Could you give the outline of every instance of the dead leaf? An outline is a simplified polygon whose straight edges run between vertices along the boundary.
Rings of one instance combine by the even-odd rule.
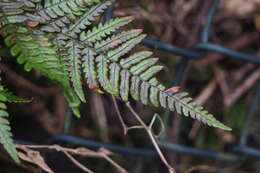
[[[21,149],[26,153],[20,152],[18,152],[18,154],[19,158],[20,158],[25,161],[29,162],[36,165],[40,167],[45,171],[49,173],[54,173],[51,169],[45,162],[43,158],[40,153],[41,152],[31,150],[27,148],[23,147],[22,149],[20,146],[20,150]]]

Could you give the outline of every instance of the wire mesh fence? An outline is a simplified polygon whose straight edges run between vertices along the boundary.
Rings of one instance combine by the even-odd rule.
[[[181,48],[156,40],[149,38],[143,40],[142,44],[159,50],[168,52],[181,57],[180,63],[178,64],[177,71],[174,77],[174,84],[177,85],[181,83],[184,77],[184,73],[189,65],[190,61],[195,61],[203,57],[208,52],[216,52],[225,56],[235,61],[240,60],[260,65],[260,58],[227,48],[217,44],[210,42],[210,30],[214,16],[217,11],[220,0],[214,0],[205,17],[205,23],[202,29],[200,40],[201,41],[187,48]],[[256,93],[250,105],[250,107],[246,115],[247,119],[241,131],[240,139],[238,144],[228,149],[228,152],[218,152],[195,148],[167,141],[163,138],[159,141],[159,145],[166,150],[172,150],[178,153],[184,153],[190,155],[205,157],[227,161],[235,161],[240,159],[241,155],[245,155],[260,158],[260,150],[255,148],[250,147],[247,143],[251,125],[254,120],[254,116],[259,105],[260,91],[260,86],[259,82],[256,88]],[[115,152],[146,157],[147,156],[156,156],[157,154],[155,150],[151,147],[145,148],[134,148],[100,142],[70,135],[65,131],[65,133],[49,138],[46,143],[51,144],[62,143],[71,144],[82,147],[97,148],[103,147]],[[113,15],[113,10],[111,7],[106,13],[104,20],[109,20]]]

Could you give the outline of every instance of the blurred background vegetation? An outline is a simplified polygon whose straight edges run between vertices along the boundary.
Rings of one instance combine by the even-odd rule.
[[[11,126],[15,139],[25,141],[33,142],[41,144],[54,135],[65,133],[107,143],[133,147],[140,147],[151,146],[149,139],[143,130],[134,130],[125,135],[116,114],[115,109],[111,107],[113,101],[109,95],[99,95],[86,88],[87,104],[81,105],[82,119],[77,119],[73,117],[62,94],[59,89],[40,74],[34,71],[24,72],[23,67],[19,66],[11,56],[1,40],[1,51],[4,59],[0,65],[4,82],[16,95],[33,100],[29,103],[21,104],[9,104],[8,106],[11,117]],[[168,141],[204,149],[218,151],[227,151],[232,146],[236,145],[240,139],[241,131],[248,115],[248,110],[255,93],[256,87],[260,77],[260,68],[256,65],[228,58],[222,55],[209,52],[204,58],[191,62],[186,72],[181,85],[182,90],[188,91],[196,101],[202,104],[220,120],[231,127],[233,131],[229,132],[207,127],[196,121],[170,113],[167,118],[165,110],[148,107],[141,104],[133,102],[134,107],[147,123],[151,120],[152,115],[156,112],[163,116],[167,128],[164,135]],[[213,2],[212,0],[116,0],[114,12],[114,16],[134,16],[135,20],[130,28],[141,28],[150,37],[180,47],[188,47],[199,41],[202,27],[205,21],[204,17]],[[215,16],[210,33],[213,42],[227,47],[260,57],[260,10],[260,0],[230,0],[222,2]],[[248,173],[259,172],[259,160],[249,157],[237,162],[229,162],[188,155],[180,154],[170,150],[164,150],[167,158],[178,172],[225,172]],[[168,172],[157,157],[140,157],[115,153],[113,159],[131,172],[140,173],[145,173]],[[168,88],[172,87],[177,66],[180,61],[181,57],[154,49],[149,50],[154,51],[156,56],[160,58],[160,63],[166,67],[158,77]],[[48,152],[44,154],[48,163],[53,170],[60,173],[72,172],[74,173],[82,171],[73,165],[61,154],[54,152]],[[4,154],[0,154],[0,172],[7,173],[20,172],[40,172],[40,170],[27,165],[26,168],[14,165]],[[93,159],[79,158],[81,162],[97,172],[114,172],[111,166],[101,159]],[[254,122],[250,127],[250,134],[248,143],[255,148],[260,148],[259,117],[255,117]],[[123,103],[119,103],[120,110],[126,123],[130,126],[137,123]],[[140,46],[136,49],[150,49]],[[255,114],[259,115],[259,106]]]

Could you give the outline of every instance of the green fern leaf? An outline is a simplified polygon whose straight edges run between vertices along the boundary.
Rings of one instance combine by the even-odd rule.
[[[147,59],[143,61],[142,61],[136,65],[134,66],[130,69],[131,73],[135,75],[139,75],[140,74],[146,70],[150,67],[156,64],[158,60],[158,58],[151,58]]]
[[[97,42],[95,45],[95,49],[102,52],[103,51],[107,51],[112,48],[114,48],[119,45],[126,41],[139,35],[142,31],[143,30],[134,29],[136,30],[132,30],[124,32],[114,35],[111,37],[107,38],[107,39],[100,42]]]
[[[176,110],[180,114],[200,120],[210,126],[218,127],[227,130],[231,130],[229,128],[219,122],[210,114],[201,107],[192,102],[191,99],[182,93],[170,93],[164,90],[164,87],[158,81],[154,79],[154,75],[158,73],[163,67],[156,65],[158,58],[148,58],[151,53],[143,52],[132,55],[128,58],[124,58],[123,56],[130,52],[134,46],[141,42],[141,40],[146,36],[137,34],[138,35],[124,40],[118,34],[114,33],[118,28],[130,22],[133,19],[128,17],[126,18],[115,18],[104,24],[101,24],[86,31],[79,33],[79,37],[70,37],[69,39],[77,41],[86,49],[88,49],[96,55],[95,57],[97,65],[97,81],[103,89],[111,94],[120,96],[125,101],[129,101],[130,94],[135,99],[140,101],[144,104],[148,105],[149,104],[156,106],[161,106],[169,109],[173,111]],[[69,34],[64,33],[65,36],[69,37]],[[107,41],[101,41],[102,39]],[[105,47],[106,45],[110,46]]]
[[[192,100],[188,97],[186,97],[186,93],[177,93],[173,94],[166,91],[160,90],[158,86],[154,86],[133,74],[135,71],[130,72],[127,70],[121,69],[120,76],[120,97],[125,101],[129,101],[129,93],[133,94],[132,97],[139,100],[144,104],[148,104],[150,103],[155,106],[161,105],[163,107],[168,108],[173,111],[177,110],[177,113],[182,114],[186,116],[190,116],[193,118],[200,120],[204,123],[210,126],[217,127],[226,130],[231,130],[230,128],[224,125],[218,121],[210,114],[201,107],[196,105],[194,102],[189,102]],[[108,66],[109,61],[108,60],[112,58],[101,56],[99,56],[99,62],[105,61],[107,65],[98,66],[98,70],[107,72],[103,76],[107,76]],[[107,86],[103,83],[105,77],[99,78],[99,82],[102,83],[102,87],[107,91],[112,94],[110,87],[108,90]],[[132,86],[134,82],[134,86],[130,89],[130,81],[132,77]],[[153,94],[149,97],[149,92],[153,92]],[[108,85],[109,81],[105,78],[105,80]],[[156,60],[151,59],[151,62],[154,62]],[[142,69],[141,71],[143,71],[143,67]],[[136,79],[139,78],[139,80]],[[143,63],[146,64],[148,63]]]
[[[150,79],[149,82],[151,85],[156,86],[161,90],[165,90],[166,88],[164,85],[160,84],[158,80],[154,77]]]
[[[114,60],[114,61],[118,61],[119,58],[126,54],[131,50],[138,44],[140,43],[145,36],[146,35],[140,35],[136,37],[131,39],[126,42],[122,44],[116,48],[108,52],[107,55],[108,58]]]
[[[173,111],[176,110],[180,114],[182,114],[200,120],[206,124],[226,130],[230,130],[230,128],[224,125],[218,121],[210,114],[206,111],[192,102],[187,102],[191,99],[187,99],[187,97],[179,97],[184,95],[182,93],[178,93],[175,95],[162,90],[163,86],[153,80],[146,81],[140,77],[146,70],[150,70],[150,67],[158,67],[153,65],[157,62],[157,58],[152,58],[146,59],[134,66],[129,69],[123,69],[122,67],[118,66],[120,69],[120,83],[119,90],[113,87],[110,80],[114,81],[118,81],[117,77],[113,76],[108,79],[109,70],[109,63],[117,63],[118,59],[114,59],[105,55],[95,52],[96,54],[100,54],[96,59],[97,64],[98,77],[98,81],[103,89],[111,94],[118,95],[118,91],[121,98],[125,101],[129,101],[129,92],[134,99],[139,100],[144,104],[150,104],[156,106],[161,106],[169,109]],[[136,82],[133,87],[131,83],[132,80],[140,82]],[[88,47],[83,41],[82,46]],[[150,94],[150,90],[153,90],[153,95]],[[156,85],[152,85],[151,82],[158,84]],[[95,51],[94,49],[89,47],[93,51]],[[135,77],[135,80],[131,79]],[[137,77],[140,80],[136,80]],[[142,76],[145,77],[146,75]],[[119,85],[114,85],[115,86]]]
[[[154,76],[163,69],[163,66],[157,65],[155,65],[151,67],[150,68],[140,75],[140,79],[141,78],[146,81],[147,80],[148,80]]]
[[[0,28],[8,24],[21,23],[25,22],[27,19],[25,15],[24,14],[24,9],[25,4],[22,2],[0,2]]]
[[[85,98],[84,93],[82,88],[81,77],[81,72],[80,68],[81,64],[81,57],[80,52],[82,48],[82,47],[74,42],[68,42],[66,46],[67,49],[70,54],[68,58],[69,60],[69,68],[71,68],[70,72],[70,76],[72,83],[73,86],[75,91],[80,99],[84,102],[85,102]]]
[[[122,26],[123,26],[131,22],[134,19],[131,17],[126,17],[122,18],[117,18],[113,19],[106,23],[105,24],[101,23],[96,27],[95,27],[87,32],[82,32],[80,35],[80,40],[84,42],[85,41],[90,42],[94,42],[99,41],[103,38],[110,35],[110,34],[114,32]]]
[[[129,96],[130,86],[129,88],[130,82],[130,74],[128,70],[122,70],[120,73],[120,79],[121,77],[120,84],[120,95],[123,101],[127,101],[129,100]]]
[[[136,53],[129,57],[124,59],[121,59],[120,63],[123,68],[127,68],[127,69],[132,66],[145,59],[152,55],[152,52],[148,51],[143,51]]]
[[[95,56],[96,54],[90,49],[85,48],[82,52],[83,56],[83,61],[82,65],[84,74],[85,72],[85,77],[89,86],[89,88],[94,89],[100,88],[98,86],[97,77],[97,73],[95,65]]]
[[[62,62],[57,54],[57,49],[50,41],[47,37],[43,36],[40,31],[39,34],[35,34],[27,29],[23,27],[18,27],[11,25],[7,27],[2,28],[1,32],[10,36],[5,41],[8,46],[11,46],[11,52],[13,56],[18,56],[17,61],[20,63],[25,63],[24,67],[28,71],[34,69],[40,72],[58,84],[63,91],[74,113],[80,117],[78,108],[80,101],[78,97],[71,87],[70,84],[69,75],[66,74],[66,70],[64,70],[65,66]],[[13,40],[9,38],[15,39]]]
[[[100,15],[100,13],[104,12],[104,8],[105,9],[112,4],[111,3],[110,1],[106,1],[104,2],[96,4],[98,5],[93,6],[86,12],[82,15],[72,24],[70,26],[68,29],[66,28],[63,29],[63,33],[68,33],[73,36],[75,36],[76,33],[80,33],[82,30],[87,29],[85,28],[93,23],[90,23],[96,19],[93,17],[96,17]]]
[[[3,95],[1,96],[5,98],[6,102],[19,103],[26,103],[30,101],[31,100],[24,99],[16,96],[12,94],[12,93],[5,89],[1,94]],[[2,101],[4,101],[3,99]]]
[[[99,81],[99,82],[102,87],[103,88],[107,91],[111,92],[112,94],[113,90],[111,87],[110,82],[108,78],[108,70],[109,72],[108,65],[108,60],[104,58],[100,55],[96,60],[98,64],[97,65],[97,69],[98,73],[97,74]]]
[[[109,78],[112,90],[109,92],[114,95],[118,95],[119,94],[119,90],[120,74],[120,68],[118,64],[116,63],[111,63],[109,67],[110,78]]]
[[[9,115],[6,111],[6,106],[4,102],[22,102],[26,101],[24,99],[20,99],[9,92],[1,86],[0,87],[0,142],[11,157],[15,162],[20,163],[20,161],[18,157],[14,142],[13,143],[12,135],[10,131],[11,130],[9,122],[7,119]]]

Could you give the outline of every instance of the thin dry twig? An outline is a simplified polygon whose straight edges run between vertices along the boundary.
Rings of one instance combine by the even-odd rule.
[[[100,155],[112,165],[121,173],[127,173],[127,171],[119,165],[113,160],[109,157],[108,158],[108,154],[110,154],[110,152],[104,148],[102,148],[98,151],[100,151]]]
[[[46,164],[44,159],[41,155],[40,152],[36,151],[34,151],[25,146],[19,145],[17,145],[15,146],[24,152],[20,152],[19,150],[18,154],[19,158],[21,158],[23,160],[36,165],[38,166],[48,173],[54,173],[54,171]]]
[[[132,107],[129,102],[127,103],[126,104],[126,105],[131,112],[137,120],[145,130],[148,134],[160,158],[165,165],[168,169],[170,173],[176,173],[175,169],[169,164],[158,145],[158,144],[151,128],[152,127],[147,126],[140,117],[135,111]]]
[[[234,103],[235,103],[238,98],[239,98],[251,88],[260,77],[260,68],[259,68],[253,72],[249,77],[244,80],[243,84],[242,84],[237,88],[235,90],[230,96],[225,98],[224,103],[226,104],[224,105],[228,107],[230,106]]]
[[[74,164],[84,171],[88,173],[93,173],[93,171],[92,171],[83,165],[79,162],[72,156],[66,151],[62,151]]]
[[[62,147],[58,145],[18,145],[17,143],[16,147],[19,148],[26,148],[45,149],[56,150],[54,151],[62,152],[77,166],[84,171],[88,173],[94,173],[86,167],[77,161],[71,154],[75,155],[84,156],[88,157],[101,158],[107,161],[108,162],[117,169],[119,173],[127,173],[127,171],[122,167],[111,159],[108,155],[112,154],[110,151],[103,148],[99,149],[98,151],[94,151],[84,148],[78,148],[74,149]]]
[[[114,104],[116,111],[118,117],[123,128],[124,134],[125,135],[127,134],[129,130],[136,129],[143,129],[143,126],[138,125],[136,126],[132,126],[128,127],[125,122],[124,123],[123,117],[119,109],[118,103],[117,102],[115,96],[112,95],[113,104]],[[154,124],[156,119],[158,119],[161,125],[161,129],[158,135],[155,135],[155,137],[157,137],[161,136],[161,134],[165,131],[165,127],[163,121],[159,115],[159,114],[156,113],[153,117],[149,125],[149,127],[151,130]]]
[[[106,117],[107,112],[105,111],[105,107],[104,103],[100,94],[93,93],[92,96],[93,96],[92,98],[93,100],[91,102],[93,109],[95,113],[96,114],[91,114],[96,122],[98,126],[99,130],[99,134],[101,138],[101,140],[105,142],[109,142],[109,133],[108,135],[109,129],[108,131],[107,115]]]
[[[126,135],[129,129],[125,123],[120,112],[117,102],[115,96],[112,95],[113,104],[114,104],[116,111],[118,117],[123,128],[124,134],[125,135]]]
[[[218,66],[216,65],[213,66],[213,67],[216,78],[221,90],[224,97],[223,97],[225,100],[225,97],[229,97],[229,96],[231,92],[230,93],[230,88],[228,84],[226,79],[227,75],[226,71],[225,71]]]
[[[225,107],[229,107],[233,104],[244,94],[251,88],[252,88],[254,84],[260,77],[260,68],[256,69],[253,73],[242,82],[243,83],[236,88],[231,90],[235,90],[232,92],[231,91],[230,86],[228,86],[226,79],[227,74],[222,69],[217,66],[214,66],[214,70],[219,84],[222,92],[225,97],[223,98],[224,100],[224,105]]]
[[[21,164],[16,163],[16,162],[5,154],[0,153],[0,158],[11,163],[16,165],[20,167],[28,172],[33,173],[39,173],[39,171],[35,168],[28,164],[21,163]]]
[[[255,65],[251,63],[246,63],[248,64],[242,65],[244,66],[236,70],[232,76],[232,80],[233,78],[234,82],[232,82],[232,86],[234,86],[238,85],[238,84],[246,75],[247,74],[256,67],[255,66]]]
[[[156,118],[158,119],[161,125],[161,129],[159,133],[157,134],[159,135],[153,135],[157,138],[160,137],[165,130],[165,126],[162,119],[159,115],[160,114],[155,113],[155,114],[152,119],[149,125],[149,127],[151,130],[155,122]]]
[[[146,125],[140,117],[134,110],[131,106],[129,102],[127,103],[126,104],[126,105],[131,112],[141,125],[134,126],[128,127],[125,123],[120,112],[118,105],[114,96],[112,96],[113,102],[119,119],[124,130],[124,134],[127,134],[128,131],[132,129],[145,129],[145,130],[148,134],[159,156],[168,169],[170,173],[174,173],[176,172],[172,166],[168,163],[163,154],[157,143],[156,139],[164,130],[165,128],[163,122],[161,118],[158,114],[155,114],[152,119],[148,126]],[[161,128],[162,128],[159,134],[159,135],[154,135],[152,128],[152,127],[155,122],[156,118],[158,118],[161,124]]]

